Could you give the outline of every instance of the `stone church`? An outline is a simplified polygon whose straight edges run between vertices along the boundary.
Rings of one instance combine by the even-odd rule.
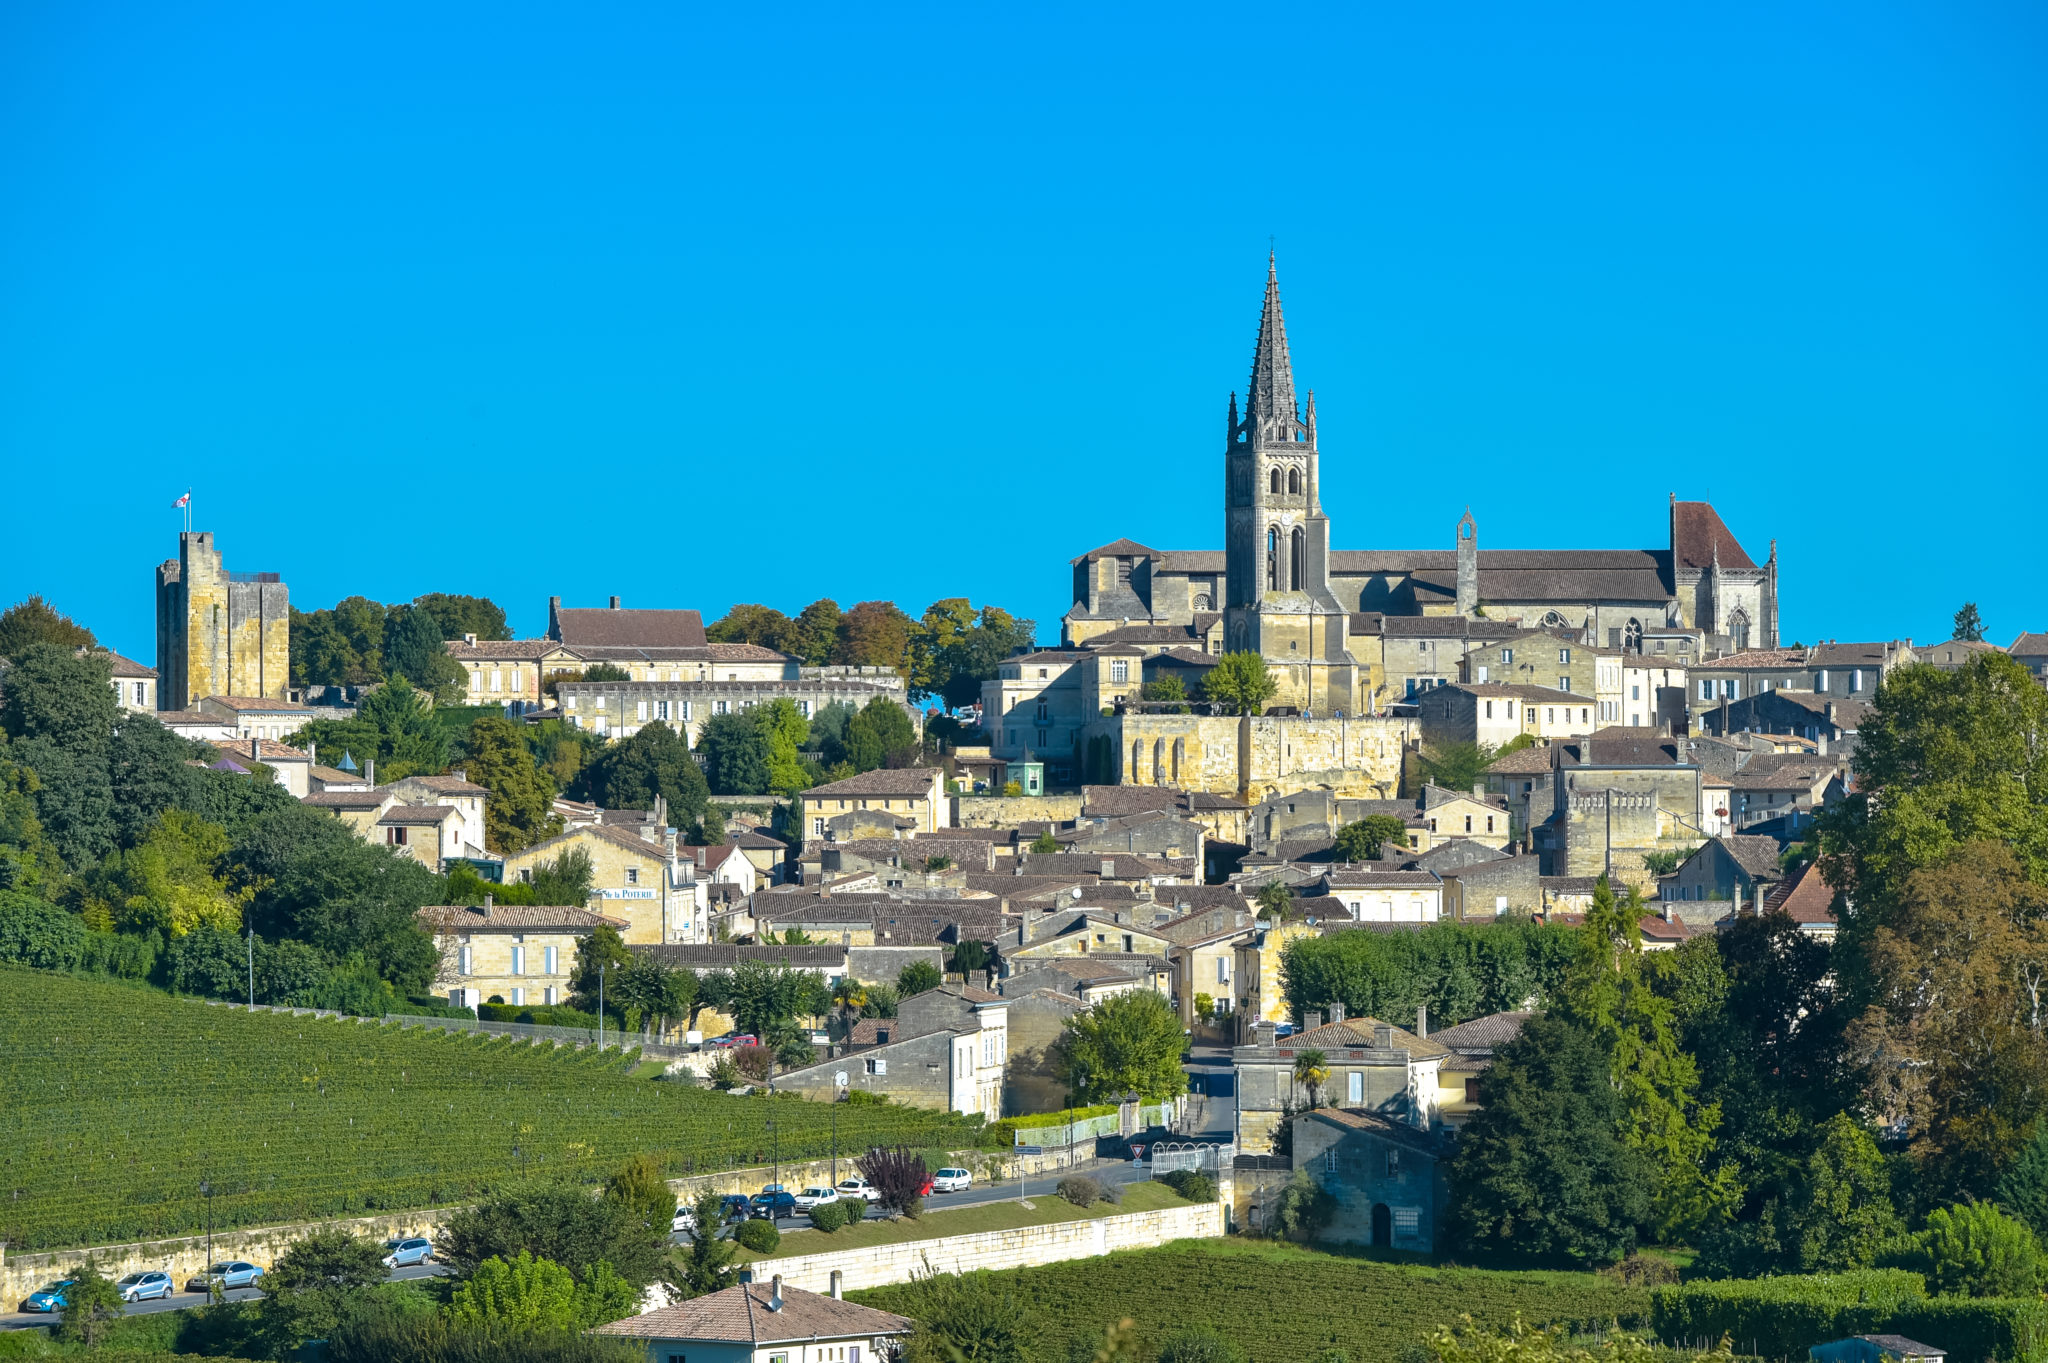
[[[1281,684],[1275,701],[1326,713],[1366,708],[1365,677],[1346,640],[1365,629],[1364,615],[1476,617],[1573,632],[1586,643],[1623,650],[1639,648],[1643,632],[1682,629],[1702,635],[1703,652],[1777,647],[1777,564],[1774,540],[1764,564],[1754,562],[1708,503],[1671,499],[1668,546],[1642,549],[1481,550],[1470,510],[1457,524],[1450,550],[1334,550],[1319,496],[1319,457],[1314,394],[1297,401],[1275,267],[1271,258],[1246,404],[1231,394],[1224,451],[1224,550],[1163,550],[1122,538],[1073,560],[1073,605],[1063,618],[1063,641],[1070,648],[1133,624],[1187,628],[1194,639],[1214,638],[1220,617],[1222,648],[1260,651]]]

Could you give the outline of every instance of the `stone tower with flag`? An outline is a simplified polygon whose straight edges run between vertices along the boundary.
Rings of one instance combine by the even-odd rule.
[[[1319,499],[1319,458],[1314,395],[1308,392],[1305,409],[1297,400],[1274,260],[1271,256],[1249,387],[1242,413],[1232,393],[1227,421],[1224,631],[1228,650],[1260,652],[1279,685],[1274,702],[1326,714],[1363,708],[1362,671],[1346,646],[1348,616],[1330,583],[1330,529]]]
[[[186,710],[208,695],[287,700],[290,652],[290,610],[287,586],[276,572],[228,572],[209,532],[181,532],[178,558],[164,561],[156,571],[158,704],[164,710]]]

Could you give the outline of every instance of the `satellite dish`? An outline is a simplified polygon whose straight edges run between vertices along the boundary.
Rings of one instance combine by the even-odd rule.
[[[1082,891],[1079,886],[1075,886],[1070,891],[1072,898],[1078,901],[1082,896]]]

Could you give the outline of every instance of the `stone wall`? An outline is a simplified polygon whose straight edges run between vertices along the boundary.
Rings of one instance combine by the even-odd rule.
[[[1029,821],[1070,822],[1081,817],[1082,796],[1074,794],[1031,797],[1012,797],[960,795],[951,797],[953,808],[952,826],[966,828],[1003,828]]]
[[[1219,1202],[859,1249],[764,1260],[753,1266],[758,1279],[780,1273],[785,1284],[821,1293],[830,1291],[832,1271],[841,1271],[844,1291],[905,1282],[923,1271],[958,1273],[980,1269],[1011,1269],[1098,1256],[1120,1250],[1151,1248],[1179,1239],[1221,1237],[1225,1232],[1225,1207]]]
[[[1348,797],[1392,798],[1400,787],[1404,747],[1416,736],[1414,719],[1382,717],[1305,719],[1278,715],[1237,718],[1184,714],[1127,713],[1091,722],[1087,736],[1107,740],[1116,758],[1116,779],[1120,784],[1169,786],[1260,801],[1273,795],[1322,786]]]

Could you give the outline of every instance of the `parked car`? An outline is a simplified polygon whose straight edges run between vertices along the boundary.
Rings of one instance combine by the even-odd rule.
[[[217,1280],[224,1291],[256,1285],[264,1273],[264,1269],[247,1261],[218,1261],[191,1278],[186,1285],[187,1291],[208,1292]]]
[[[859,1197],[870,1203],[880,1202],[882,1194],[872,1187],[864,1178],[854,1176],[841,1180],[836,1186],[836,1190],[841,1197]]]
[[[968,1190],[973,1182],[971,1172],[963,1168],[949,1167],[938,1170],[931,1180],[931,1190],[940,1193],[960,1192]]]
[[[394,1268],[426,1263],[432,1256],[431,1241],[423,1237],[407,1237],[388,1240],[385,1245],[386,1253],[382,1261],[386,1267]]]
[[[818,1206],[834,1203],[840,1201],[840,1195],[837,1189],[824,1185],[811,1185],[795,1196],[794,1203],[796,1212],[807,1212]]]
[[[65,1291],[77,1283],[77,1279],[62,1279],[46,1283],[26,1297],[21,1305],[21,1311],[47,1313],[64,1310],[66,1306]]]
[[[796,1210],[794,1196],[786,1191],[757,1193],[751,1200],[749,1215],[755,1219],[778,1220],[795,1215]]]
[[[697,1223],[694,1210],[691,1206],[679,1204],[672,1220],[672,1233],[694,1233],[697,1227]]]
[[[740,1222],[748,1218],[751,1208],[751,1200],[744,1194],[728,1194],[721,1199],[721,1211],[723,1222],[729,1224]]]
[[[161,1271],[147,1271],[125,1275],[115,1283],[124,1302],[131,1302],[167,1298],[175,1292],[175,1283],[169,1274]]]
[[[712,1040],[709,1044],[715,1048],[729,1048],[759,1045],[758,1037],[752,1034],[729,1033]]]

